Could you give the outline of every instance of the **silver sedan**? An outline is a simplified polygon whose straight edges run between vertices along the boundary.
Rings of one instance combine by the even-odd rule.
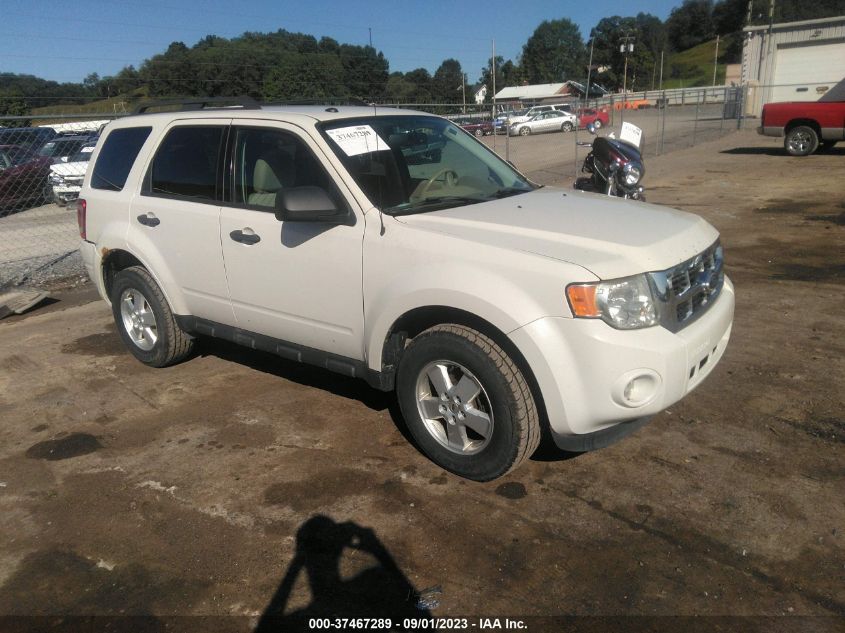
[[[509,129],[509,134],[513,136],[518,135],[525,136],[536,133],[559,131],[568,132],[574,129],[576,124],[576,117],[572,114],[557,110],[554,110],[538,114],[530,120],[512,125]]]

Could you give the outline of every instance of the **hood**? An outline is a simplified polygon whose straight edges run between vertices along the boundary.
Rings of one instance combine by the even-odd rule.
[[[664,270],[690,258],[707,248],[718,238],[718,232],[699,216],[668,208],[635,201],[572,190],[545,187],[535,191],[499,200],[415,215],[399,216],[396,220],[417,229],[451,235],[476,243],[525,252],[575,264],[587,269],[601,279],[611,279],[644,272]]]
[[[51,166],[49,170],[62,176],[84,176],[85,173],[89,164],[88,162],[80,161],[81,162],[65,163],[58,163]]]

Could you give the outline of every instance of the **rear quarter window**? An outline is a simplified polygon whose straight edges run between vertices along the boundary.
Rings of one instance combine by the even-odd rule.
[[[113,130],[106,138],[100,152],[92,174],[90,186],[95,189],[114,191],[122,191],[129,173],[141,148],[151,132],[152,127],[131,127]]]

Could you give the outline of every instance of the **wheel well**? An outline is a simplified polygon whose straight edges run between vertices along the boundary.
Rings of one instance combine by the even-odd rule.
[[[794,119],[787,124],[785,128],[785,133],[789,133],[793,128],[800,126],[807,126],[812,128],[816,133],[821,140],[821,129],[819,125],[815,120],[809,119]]]
[[[382,354],[382,371],[394,375],[407,345],[415,336],[432,327],[444,324],[455,324],[469,327],[487,336],[497,343],[516,363],[529,385],[544,428],[548,428],[546,412],[541,390],[527,360],[506,334],[489,322],[469,312],[447,306],[426,306],[409,311],[394,322],[385,339]]]
[[[137,266],[143,267],[143,264],[132,254],[122,250],[111,250],[103,257],[102,266],[102,271],[103,281],[107,296],[111,297],[111,291],[114,279],[118,272],[130,267]]]

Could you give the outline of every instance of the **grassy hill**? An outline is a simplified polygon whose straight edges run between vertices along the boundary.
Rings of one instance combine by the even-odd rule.
[[[39,119],[38,116],[54,114],[69,115],[77,113],[111,115],[129,113],[134,109],[138,102],[147,98],[146,93],[146,88],[141,88],[130,93],[118,95],[111,98],[88,102],[84,104],[47,106],[32,109],[32,125],[38,125],[42,123],[51,122],[47,119]]]
[[[700,86],[709,86],[713,84],[713,78],[714,58],[716,50],[716,39],[701,44],[682,52],[669,54],[666,58],[664,63],[663,88],[678,88]],[[731,39],[737,36],[727,36],[719,41],[719,57],[716,75],[716,86],[724,84],[729,51],[735,43]]]

